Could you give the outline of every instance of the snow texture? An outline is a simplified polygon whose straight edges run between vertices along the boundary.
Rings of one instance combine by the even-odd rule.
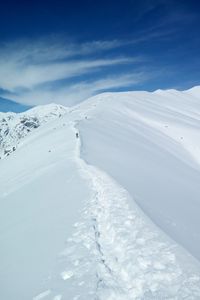
[[[57,293],[61,293],[65,299],[97,299],[101,300],[106,299],[110,300],[119,299],[129,300],[140,299],[198,299],[200,296],[200,274],[198,268],[196,269],[193,259],[174,243],[161,233],[142,213],[128,193],[108,176],[94,167],[88,165],[76,155],[77,163],[82,176],[88,180],[93,192],[92,198],[87,202],[83,211],[83,219],[79,222],[74,224],[75,230],[73,235],[68,241],[67,246],[61,254],[62,258],[60,268],[66,267],[60,273],[57,269],[58,274],[51,281],[52,296]],[[128,204],[132,203],[132,207]]]
[[[7,118],[1,125],[2,133],[1,150],[17,148],[8,158],[3,151],[4,158],[0,163],[0,238],[1,242],[0,255],[1,264],[0,277],[0,298],[6,300],[42,300],[107,300],[200,299],[199,226],[199,197],[200,161],[199,126],[200,106],[198,88],[182,92],[175,91],[137,92],[98,95],[71,109],[66,109],[56,105],[35,108],[21,115],[2,114],[2,119]],[[24,119],[39,125],[36,130],[20,129],[28,127],[20,122]],[[9,134],[4,134],[7,127]],[[20,135],[23,130],[27,133]]]

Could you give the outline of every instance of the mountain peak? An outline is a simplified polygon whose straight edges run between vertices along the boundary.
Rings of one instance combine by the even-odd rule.
[[[53,120],[60,117],[65,114],[69,110],[65,107],[54,103],[51,104],[39,106],[32,108],[25,112],[21,113],[0,113],[0,141],[1,145],[0,154],[0,158],[4,158],[14,151],[15,151],[21,140],[23,138],[28,134],[43,124]]]

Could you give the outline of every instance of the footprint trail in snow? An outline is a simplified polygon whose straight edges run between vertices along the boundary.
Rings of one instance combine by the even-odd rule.
[[[106,174],[94,167],[86,164],[80,157],[80,139],[77,139],[77,145],[75,157],[80,172],[92,190],[92,196],[85,205],[82,215],[82,220],[74,225],[74,235],[66,242],[66,247],[60,255],[58,263],[50,278],[46,283],[47,289],[33,299],[36,300],[43,299],[62,300],[112,300],[183,299],[200,299],[200,276],[198,270],[191,269],[192,264],[187,266],[185,261],[194,260],[178,246],[162,234],[143,214],[125,190]],[[77,131],[74,126],[72,130]]]

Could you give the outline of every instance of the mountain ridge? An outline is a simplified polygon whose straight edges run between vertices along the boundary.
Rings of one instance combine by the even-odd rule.
[[[54,104],[37,108],[22,114],[7,114],[6,124],[1,126],[5,149],[17,145],[15,151],[0,161],[0,237],[3,242],[0,251],[2,285],[0,291],[0,298],[7,300],[40,300],[77,299],[86,300],[101,299],[140,300],[144,298],[151,299],[199,299],[200,265],[199,209],[200,158],[199,134],[200,130],[200,104],[197,98],[185,93],[172,91],[161,93],[136,92],[118,93],[105,93],[94,97],[72,108],[67,108]]]

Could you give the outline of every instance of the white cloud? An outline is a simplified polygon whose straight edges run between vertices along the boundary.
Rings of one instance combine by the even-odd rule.
[[[24,104],[45,104],[53,102],[62,104],[67,106],[70,105],[70,106],[80,102],[86,99],[91,96],[96,94],[102,91],[124,87],[134,86],[136,84],[143,82],[147,79],[146,75],[142,73],[134,73],[132,74],[119,75],[113,76],[109,76],[103,79],[88,81],[82,81],[78,83],[69,85],[70,86],[63,87],[57,90],[55,89],[34,89],[23,92],[18,95],[13,96],[9,95],[9,98],[16,100]]]
[[[118,40],[106,41],[94,41],[80,44],[48,39],[34,41],[18,41],[11,43],[0,45],[0,90],[8,90],[2,95],[25,104],[37,104],[53,102],[60,102],[66,105],[69,103],[80,101],[90,96],[100,90],[113,89],[135,83],[136,77],[139,77],[134,74],[122,74],[106,76],[107,71],[109,67],[109,74],[112,74],[113,67],[121,65],[129,65],[141,61],[141,57],[111,57],[107,55],[107,51],[122,46],[123,42]],[[58,80],[75,78],[81,75],[86,77],[86,79],[64,87],[54,83],[60,81]],[[87,80],[89,74],[98,70],[105,71],[95,75],[92,82]]]
[[[62,38],[43,38],[34,41],[32,40],[18,40],[13,42],[0,44],[0,57],[1,61],[8,60],[17,63],[21,63],[26,62],[26,63],[30,60],[36,63],[42,63],[55,60],[62,59],[70,58],[79,55],[86,55],[98,52],[106,51],[112,49],[122,46],[124,43],[124,41],[117,40],[103,41],[93,41],[82,43],[77,43],[68,41]]]
[[[70,78],[76,76],[91,72],[98,68],[106,67],[114,65],[129,63],[133,62],[133,59],[127,58],[118,58],[114,59],[107,59],[85,60],[80,60],[58,63],[50,63],[33,65],[29,64],[25,66],[21,66],[17,64],[11,62],[1,63],[0,76],[0,87],[7,90],[14,91],[18,88],[32,88],[37,85],[42,84],[47,82]]]

